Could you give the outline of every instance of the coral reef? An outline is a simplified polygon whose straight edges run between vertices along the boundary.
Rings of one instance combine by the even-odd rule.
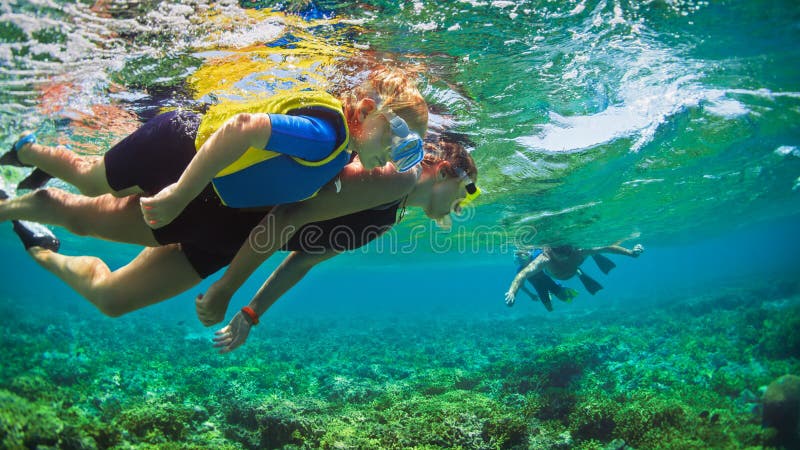
[[[549,316],[547,326],[531,316],[427,316],[405,321],[387,317],[269,317],[243,348],[223,358],[214,352],[198,325],[166,323],[153,327],[162,318],[147,312],[111,321],[89,310],[35,312],[22,307],[24,303],[0,299],[0,313],[16,326],[0,329],[3,364],[0,370],[0,448],[198,448],[241,449],[284,448],[553,448],[557,449],[758,448],[766,444],[791,448],[774,417],[787,417],[786,409],[776,412],[799,377],[782,375],[800,373],[796,338],[800,314],[800,298],[795,290],[756,288],[751,292],[736,290],[633,308],[629,305]],[[756,293],[762,302],[750,301]],[[768,384],[762,405],[760,395]]]
[[[775,434],[770,436],[769,443],[776,446],[782,446],[788,448],[800,448],[800,377],[793,375],[785,375],[770,383],[765,392],[763,399],[763,425],[775,429]]]

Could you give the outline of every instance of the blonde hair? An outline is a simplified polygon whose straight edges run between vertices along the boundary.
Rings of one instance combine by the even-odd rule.
[[[428,120],[428,111],[427,104],[418,89],[414,74],[400,69],[386,66],[377,66],[371,70],[365,81],[351,91],[340,95],[348,122],[354,119],[357,112],[356,106],[357,102],[364,98],[372,98],[381,106],[390,108],[405,120],[411,129],[423,137],[426,132]]]

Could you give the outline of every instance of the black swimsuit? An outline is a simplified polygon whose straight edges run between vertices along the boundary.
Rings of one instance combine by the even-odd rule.
[[[342,252],[362,247],[386,232],[396,223],[396,216],[401,202],[397,201],[389,204],[324,221],[306,224],[297,231],[280,250],[287,251],[300,251],[313,254],[332,250],[338,252]],[[190,263],[200,276],[204,278],[229,264],[242,246],[248,239],[253,228],[264,218],[265,212],[243,212],[235,216],[228,214],[227,231],[212,230],[205,242],[182,243],[182,249]],[[206,227],[194,225],[193,233],[203,232]],[[259,239],[254,243],[258,245]]]

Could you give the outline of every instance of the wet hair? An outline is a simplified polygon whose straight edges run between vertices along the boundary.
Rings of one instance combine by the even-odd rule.
[[[545,251],[552,253],[561,257],[567,257],[573,254],[577,250],[575,246],[569,245],[562,245],[558,246],[545,246]]]
[[[446,161],[450,163],[449,167],[445,168],[447,175],[454,178],[459,177],[456,168],[460,168],[465,171],[472,181],[477,183],[478,169],[472,157],[462,144],[442,138],[436,143],[425,143],[425,154],[422,165],[434,165],[441,161]]]
[[[370,71],[365,81],[349,92],[340,94],[346,111],[348,122],[357,114],[356,103],[365,97],[369,97],[379,102],[381,106],[387,106],[404,119],[412,130],[423,136],[427,130],[428,118],[428,106],[417,87],[416,78],[414,73],[387,66],[377,66]]]

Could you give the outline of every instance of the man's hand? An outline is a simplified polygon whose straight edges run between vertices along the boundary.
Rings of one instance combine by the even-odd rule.
[[[510,307],[514,305],[515,301],[516,293],[509,290],[505,295],[505,300],[506,304]]]
[[[228,325],[215,332],[214,343],[214,347],[219,349],[219,353],[222,354],[230,352],[242,345],[246,340],[249,334],[251,327],[251,323],[244,313],[240,311],[232,319]]]
[[[636,244],[631,251],[633,257],[637,257],[641,255],[644,251],[644,247],[640,244]]]

